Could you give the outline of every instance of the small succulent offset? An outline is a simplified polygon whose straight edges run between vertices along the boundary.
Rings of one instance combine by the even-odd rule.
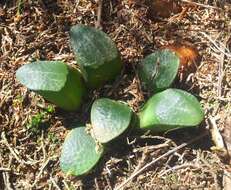
[[[153,94],[137,113],[133,112],[131,108],[125,103],[107,98],[102,98],[95,100],[91,108],[90,119],[90,124],[86,125],[73,124],[72,129],[66,137],[62,150],[60,160],[61,170],[69,175],[81,176],[90,172],[100,159],[105,151],[105,145],[120,136],[124,135],[127,130],[136,130],[143,131],[150,130],[154,132],[163,132],[180,128],[198,126],[202,121],[204,117],[204,113],[198,100],[192,95],[185,91],[173,88],[169,88],[175,79],[180,67],[180,58],[175,52],[168,49],[163,49],[153,53],[145,58],[139,65],[138,69],[138,73],[142,86]],[[38,61],[25,65],[18,69],[16,75],[18,80],[25,86],[41,95],[49,101],[66,110],[71,111],[78,109],[82,102],[88,88],[93,89],[101,86],[107,82],[112,80],[121,72],[122,66],[120,55],[114,43],[106,34],[99,30],[94,28],[82,25],[72,26],[70,33],[70,39],[72,48],[75,54],[79,70],[75,69],[60,61]]]

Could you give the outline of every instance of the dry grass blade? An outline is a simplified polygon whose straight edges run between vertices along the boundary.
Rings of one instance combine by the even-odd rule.
[[[231,58],[231,54],[228,48],[224,47],[226,46],[222,44],[221,45],[217,45],[219,44],[215,41],[208,35],[204,32],[199,32],[208,39],[216,48],[216,49],[222,53],[229,58]]]
[[[97,16],[97,20],[95,26],[97,28],[101,29],[102,28],[101,21],[102,14],[103,0],[98,0],[98,7]]]
[[[200,3],[188,0],[181,0],[181,1],[189,4],[198,6],[206,8],[212,9],[223,10],[221,8],[213,6]]]
[[[127,183],[134,179],[137,175],[141,174],[141,173],[161,159],[170,155],[187,146],[208,135],[208,134],[207,130],[206,132],[195,138],[191,140],[176,147],[169,151],[157,158],[153,160],[147,164],[137,171],[133,172],[130,177],[126,179],[126,180],[116,187],[115,186],[115,190],[119,190],[123,188]]]
[[[178,165],[164,171],[165,172],[159,173],[161,174],[157,177],[161,177],[169,173],[170,172],[185,168],[195,168],[200,167],[193,164],[187,163],[189,164],[185,163],[187,164]]]
[[[224,190],[229,190],[231,186],[231,173],[225,170],[224,172],[223,179],[223,185],[224,189],[223,187]]]

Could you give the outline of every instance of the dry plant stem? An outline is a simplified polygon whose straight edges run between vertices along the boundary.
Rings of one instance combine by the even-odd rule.
[[[215,151],[217,151],[223,153],[225,154],[223,155],[228,155],[227,149],[226,149],[223,138],[217,126],[216,121],[214,118],[210,117],[209,117],[208,121],[209,121],[211,136],[212,136],[212,140],[215,145],[211,149]]]
[[[107,187],[108,190],[112,190],[112,188],[110,180],[108,176],[109,175],[105,175],[106,183],[107,181],[107,185],[108,189]]]
[[[56,189],[61,190],[61,189],[57,184],[54,178],[52,177],[50,177],[50,179],[52,183]]]
[[[191,144],[196,141],[208,135],[208,131],[205,132],[201,135],[189,141],[178,146],[162,155],[156,159],[153,160],[144,166],[139,170],[133,173],[131,173],[133,174],[118,186],[114,188],[116,189],[113,190],[119,190],[121,189],[129,182],[135,177],[144,171],[149,167],[156,163],[158,161],[165,157],[166,157],[187,146],[190,144]]]
[[[14,157],[19,163],[25,164],[25,161],[20,159],[13,149],[9,144],[6,138],[5,133],[6,132],[2,132],[1,136],[2,138],[2,143],[6,145],[4,146],[8,146],[7,147],[10,151],[11,153]]]
[[[145,161],[147,157],[147,153],[148,151],[146,147],[146,151],[145,149],[142,153],[142,156],[137,166],[134,171],[134,174],[136,172],[141,168]]]
[[[223,189],[225,190],[229,190],[231,186],[231,173],[225,170],[224,172],[223,179]]]
[[[215,186],[215,189],[220,189],[222,188],[219,188],[219,184],[217,176],[217,174],[213,169],[213,168],[209,162],[208,164],[208,161],[206,159],[202,158],[199,159],[203,162],[203,164],[209,168],[211,169],[209,171],[213,177]]]
[[[64,178],[63,183],[64,185],[66,190],[70,190],[70,188]]]
[[[40,170],[39,174],[37,175],[35,180],[33,184],[32,183],[31,188],[33,188],[36,184],[40,178],[40,177],[42,174],[45,168],[50,161],[51,160],[53,159],[51,158],[47,158],[49,159],[45,162]]]
[[[198,168],[199,166],[193,164],[187,163],[186,164],[178,165],[168,169],[163,172],[158,176],[161,177],[167,174],[167,173],[182,169],[187,168]]]
[[[147,150],[156,150],[157,149],[169,147],[169,145],[171,141],[168,141],[164,143],[163,144],[150,146],[146,147],[142,147],[134,149],[133,153],[134,152],[135,152]]]
[[[203,32],[198,32],[207,38],[216,48],[216,49],[222,53],[229,58],[231,58],[231,54],[229,50],[223,45],[222,44],[223,48],[220,47],[210,36]],[[227,54],[226,52],[227,50]]]
[[[10,184],[10,180],[9,173],[8,172],[4,172],[3,174],[3,178],[5,186],[5,189],[9,190],[13,190],[12,187],[11,182]]]
[[[0,167],[0,172],[4,171],[5,172],[10,172],[12,170],[9,168],[4,168]]]
[[[183,2],[194,5],[206,8],[214,9],[221,10],[223,9],[213,6],[207,5],[200,3],[195,2],[188,0],[180,0]]]
[[[217,94],[218,92],[218,97],[221,98],[222,96],[222,83],[224,76],[224,66],[225,54],[222,53],[220,56],[219,68],[218,75],[219,76],[218,81],[218,90]],[[225,53],[226,46],[228,41],[228,38],[227,38],[224,43],[224,45],[222,49]]]
[[[96,188],[96,190],[100,190],[97,179],[96,177],[94,180]]]
[[[98,7],[97,16],[97,20],[95,26],[96,28],[101,29],[102,27],[101,23],[102,11],[103,0],[98,0]]]
[[[219,67],[218,76],[219,74],[218,83],[218,90],[217,88],[218,97],[221,98],[222,96],[222,83],[224,75],[223,66],[224,68],[224,59],[225,55],[223,54],[221,54],[220,58]]]

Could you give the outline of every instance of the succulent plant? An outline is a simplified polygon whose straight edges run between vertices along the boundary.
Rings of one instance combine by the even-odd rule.
[[[83,25],[77,25],[72,27],[70,31],[70,35],[71,45],[75,54],[77,62],[83,74],[88,86],[91,88],[101,87],[105,82],[113,80],[120,72],[122,68],[122,64],[121,60],[120,55],[115,44],[105,33],[98,29],[91,27]]]
[[[90,172],[100,159],[104,152],[104,145],[124,134],[131,125],[133,130],[151,130],[157,132],[162,132],[179,128],[195,126],[199,125],[204,118],[204,114],[199,102],[194,96],[182,90],[174,89],[167,89],[173,82],[178,72],[180,60],[191,60],[192,52],[187,49],[181,48],[176,50],[170,48],[157,51],[146,57],[139,65],[138,72],[142,84],[150,91],[159,93],[154,95],[146,102],[141,110],[136,115],[127,104],[107,98],[101,98],[94,101],[91,110],[91,123],[88,128],[78,124],[74,124],[72,129],[66,137],[62,150],[60,160],[60,164],[62,171],[70,175],[80,176]],[[115,45],[107,35],[98,29],[82,25],[78,25],[71,28],[70,34],[72,47],[74,51],[81,72],[65,64],[61,61],[39,61],[24,65],[17,70],[16,76],[19,81],[28,88],[36,92],[49,101],[66,110],[70,111],[78,109],[86,92],[85,81],[88,87],[93,88],[99,87],[108,81],[112,80],[120,73],[122,66],[120,55]]]

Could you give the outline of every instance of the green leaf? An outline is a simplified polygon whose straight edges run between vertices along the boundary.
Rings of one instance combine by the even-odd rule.
[[[93,127],[93,132],[95,137],[99,142],[103,143],[107,143],[121,134],[127,129],[131,121],[132,115],[132,110],[126,105],[122,103],[110,99],[104,98],[102,98],[95,101],[92,106],[91,113],[91,123]]]
[[[67,66],[61,62],[45,61],[37,61],[39,62],[34,62],[30,64],[25,65],[21,67],[17,70],[16,76],[19,81],[28,88],[32,90],[44,90],[55,91],[59,91],[64,87],[66,80],[68,72]]]
[[[102,31],[92,27],[81,25],[77,25],[72,27],[70,31],[70,35],[71,45],[74,51],[76,58],[77,62],[80,66],[81,70],[84,75],[87,82],[88,86],[93,88],[98,87],[104,84],[104,83],[113,79],[119,74],[122,68],[121,58],[116,46],[112,40]]]
[[[138,71],[139,77],[143,86],[149,90],[153,92],[157,92],[163,90],[167,88],[171,85],[175,78],[177,74],[179,66],[180,61],[178,57],[174,52],[167,50],[160,50],[153,53],[151,54],[144,59],[140,64]]]
[[[154,131],[164,131],[171,130],[177,128],[196,126],[200,124],[204,117],[204,114],[200,104],[196,98],[192,95],[183,90],[175,89],[168,89],[155,95],[150,98],[144,106],[138,115],[140,120],[140,129],[150,129]]]
[[[73,175],[77,176],[82,175],[87,173],[94,167],[101,157],[103,153],[103,147],[97,148],[97,146],[93,138],[86,132],[86,128],[81,126],[71,130],[67,136],[63,145],[62,151],[61,153],[60,164],[62,171],[68,174],[69,175]]]
[[[86,90],[81,75],[76,69],[72,68],[60,61],[37,61],[23,66],[18,69],[16,73],[16,76],[19,81],[28,88],[40,94],[46,99],[51,102],[66,110],[70,110],[70,111],[78,109],[82,101],[83,96]]]

